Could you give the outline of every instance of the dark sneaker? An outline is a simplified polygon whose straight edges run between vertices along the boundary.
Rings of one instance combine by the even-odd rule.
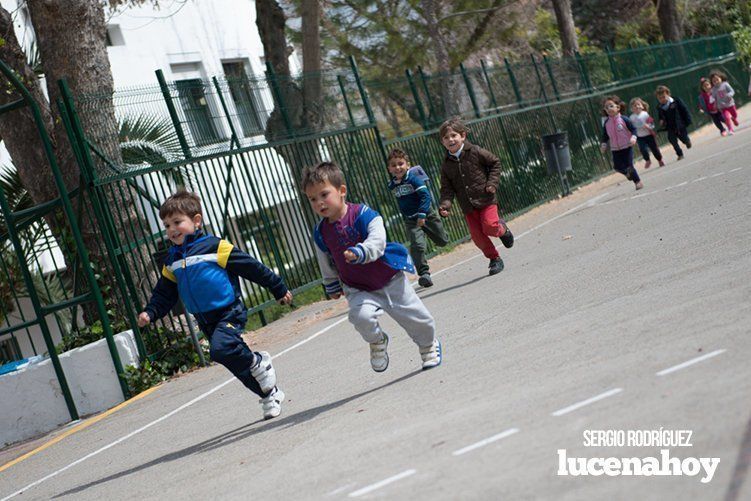
[[[686,144],[687,149],[691,149],[692,148],[692,144],[691,141],[688,141]]]
[[[420,276],[418,280],[418,284],[423,287],[426,288],[433,286],[433,282],[430,273],[425,273],[421,275]]]
[[[504,268],[504,261],[499,257],[490,260],[489,269],[489,275],[494,275],[500,273]]]
[[[511,248],[514,244],[514,237],[511,231],[505,222],[501,222],[505,230],[504,234],[500,238],[501,241],[505,248]]]

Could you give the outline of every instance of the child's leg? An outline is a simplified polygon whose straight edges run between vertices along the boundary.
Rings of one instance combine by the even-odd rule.
[[[721,114],[719,112],[715,113],[712,113],[711,116],[713,122],[715,126],[719,129],[721,133],[725,131],[725,129],[722,122],[722,118]]]
[[[427,216],[423,230],[427,235],[436,245],[441,247],[447,245],[449,242],[449,237],[441,221],[441,219],[432,209]]]
[[[210,355],[212,360],[223,365],[250,390],[261,397],[266,396],[257,381],[251,376],[251,368],[261,355],[254,354],[245,343],[241,336],[246,322],[241,318],[230,318],[220,321],[210,335]]]
[[[472,240],[488,259],[495,259],[499,257],[498,251],[486,234],[483,229],[482,216],[482,210],[475,210],[468,214],[464,215],[470,231],[470,235]],[[496,210],[495,209],[495,205],[491,206]]]
[[[683,155],[683,152],[678,142],[678,139],[674,130],[668,130],[668,139],[674,149],[676,154],[680,157],[684,156]]]
[[[730,113],[733,122],[735,126],[736,126],[740,125],[737,119],[737,109],[735,105],[727,109]]]
[[[416,220],[406,220],[406,225],[410,240],[410,254],[412,258],[418,275],[422,275],[429,272],[429,267],[425,255],[427,246],[426,243],[425,232],[423,231],[423,227],[418,226]]]
[[[384,311],[388,304],[387,298],[381,296],[380,291],[369,292],[365,291],[356,291],[349,294],[347,298],[349,309],[348,319],[366,342],[371,343],[377,343],[381,341],[383,337],[383,333],[378,322],[378,318]]]
[[[655,136],[651,135],[645,138],[645,142],[647,147],[651,150],[654,156],[658,161],[662,161],[662,155],[656,141]]]
[[[721,113],[728,131],[732,132],[734,131],[734,127],[731,114],[729,109],[724,109],[720,110],[720,114]]]
[[[692,146],[690,139],[688,135],[687,127],[683,127],[677,131],[677,135],[678,139],[679,139],[690,149]]]
[[[398,273],[383,290],[390,300],[386,309],[389,314],[401,326],[418,346],[424,347],[432,345],[435,335],[435,321],[403,273]]]
[[[645,162],[650,162],[649,149],[648,139],[652,138],[652,136],[645,137],[637,137],[637,143],[641,154]]]

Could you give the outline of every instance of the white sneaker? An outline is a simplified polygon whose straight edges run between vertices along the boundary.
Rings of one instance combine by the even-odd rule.
[[[258,355],[261,355],[261,359],[251,368],[251,374],[258,383],[264,393],[271,391],[276,385],[276,376],[269,353],[265,352],[258,352]]]
[[[278,417],[281,413],[281,404],[285,398],[285,395],[283,391],[275,387],[269,395],[259,400],[262,405],[263,415],[266,420]]]
[[[383,337],[381,341],[377,343],[370,343],[370,360],[372,369],[377,372],[383,372],[388,368],[389,360],[387,349],[389,341],[389,336],[382,332]]]
[[[419,349],[422,359],[422,369],[426,370],[440,365],[442,361],[442,346],[439,340],[436,337],[430,346],[422,347]]]

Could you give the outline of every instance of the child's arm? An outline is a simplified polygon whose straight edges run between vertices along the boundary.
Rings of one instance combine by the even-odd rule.
[[[276,300],[282,304],[291,304],[292,296],[283,281],[283,279],[262,263],[246,253],[232,246],[225,265],[226,272],[242,277],[256,283],[267,289],[272,293]],[[232,245],[223,241],[225,245]]]
[[[635,127],[630,119],[626,117],[623,117],[625,123],[628,129],[631,133],[632,135],[630,139],[630,145],[635,145],[637,141],[637,131]]]
[[[450,180],[446,174],[442,166],[440,181],[441,184],[440,191],[439,212],[441,216],[446,217],[451,209],[453,199],[455,195],[455,191]]]
[[[602,129],[600,149],[603,153],[607,150],[607,149],[609,141],[609,136],[606,127],[607,119],[604,124],[603,122]]]
[[[723,85],[725,89],[726,93],[727,96],[732,97],[734,96],[734,90],[732,86],[727,82],[724,82]]]
[[[482,164],[488,169],[487,175],[487,179],[485,187],[485,191],[489,193],[495,193],[500,182],[501,164],[499,158],[489,151],[482,148],[480,148],[479,153]]]
[[[359,243],[353,247],[349,247],[346,252],[353,254],[346,259],[353,264],[363,264],[373,262],[383,256],[386,246],[386,232],[382,217],[378,216],[370,221],[367,228],[367,236],[364,241]]]
[[[157,282],[153,290],[152,295],[147,305],[139,315],[137,321],[139,327],[143,327],[165,316],[174,306],[177,302],[179,297],[178,295],[177,284],[172,273],[165,267],[163,267],[162,275]]]
[[[432,201],[430,192],[426,184],[421,179],[411,178],[410,180],[419,199],[418,212],[410,217],[420,221],[425,219],[430,210]]]
[[[324,289],[330,298],[337,299],[342,295],[343,291],[337,270],[332,261],[331,257],[316,245],[314,245],[316,256],[322,276]]]
[[[676,99],[678,111],[681,117],[686,126],[690,125],[692,122],[692,118],[687,106],[681,99],[677,98]]]

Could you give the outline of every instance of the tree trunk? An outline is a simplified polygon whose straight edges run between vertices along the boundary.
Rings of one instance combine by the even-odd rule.
[[[552,0],[562,46],[562,52],[564,56],[571,57],[579,50],[577,36],[572,13],[570,0]]]
[[[310,130],[315,132],[323,127],[324,113],[322,98],[323,86],[321,70],[321,55],[320,22],[321,10],[319,0],[302,0],[301,7],[302,27],[302,40],[303,72],[305,76],[303,83],[303,99],[305,106],[305,120]]]
[[[451,63],[448,48],[448,44],[445,37],[441,32],[437,19],[437,11],[435,0],[421,0],[421,4],[424,16],[427,24],[428,32],[433,44],[435,50],[436,66],[439,72],[444,75],[441,84],[441,93],[443,102],[444,118],[448,118],[458,113],[457,94],[453,77],[451,74]]]
[[[652,0],[655,6],[657,11],[658,20],[663,38],[666,42],[674,42],[682,40],[682,32],[675,0]]]

